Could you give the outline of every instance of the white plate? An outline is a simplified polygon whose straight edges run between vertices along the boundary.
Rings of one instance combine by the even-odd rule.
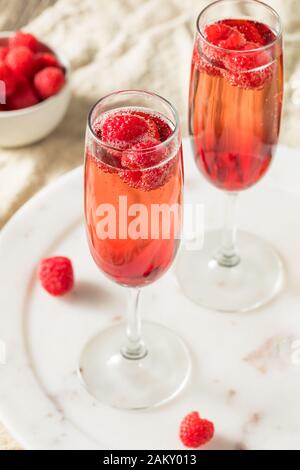
[[[300,422],[300,365],[296,365],[297,354],[292,355],[293,340],[300,339],[300,186],[300,155],[294,150],[280,147],[274,165],[263,182],[240,196],[240,227],[265,237],[276,247],[285,259],[288,273],[287,288],[278,299],[262,310],[242,315],[224,315],[204,310],[184,298],[171,271],[160,281],[144,290],[142,305],[144,317],[155,320],[179,332],[189,346],[193,359],[192,380],[182,394],[168,405],[148,412],[120,412],[96,403],[81,386],[75,372],[79,353],[86,341],[98,331],[116,321],[125,313],[125,291],[105,278],[94,265],[88,250],[83,227],[82,192],[82,168],[78,168],[43,190],[24,206],[2,231],[0,250],[0,284],[1,288],[0,337],[6,348],[6,365],[0,365],[0,418],[25,449],[173,449],[182,448],[178,438],[178,424],[187,412],[196,409],[215,422],[217,434],[209,449],[232,449],[244,447],[254,449],[278,449],[299,448]],[[76,288],[72,294],[62,299],[54,299],[42,290],[36,280],[36,267],[41,257],[60,254],[71,256],[76,274]],[[206,184],[194,166],[189,144],[185,141],[186,180],[186,201],[205,202],[207,226],[220,226],[222,193]]]

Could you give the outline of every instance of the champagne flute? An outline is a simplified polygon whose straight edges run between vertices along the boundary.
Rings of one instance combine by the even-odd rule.
[[[215,310],[230,312],[243,312],[259,307],[272,299],[283,286],[283,265],[278,255],[266,242],[251,234],[240,232],[237,237],[236,212],[238,193],[256,184],[266,173],[274,156],[278,140],[280,126],[283,96],[283,62],[281,21],[277,13],[269,6],[257,0],[218,0],[207,7],[199,14],[192,62],[189,105],[189,120],[195,159],[198,167],[207,180],[225,193],[224,226],[222,233],[216,231],[205,233],[204,248],[199,252],[187,251],[180,257],[177,269],[178,279],[187,297],[199,304]]]
[[[86,345],[80,359],[80,376],[88,391],[99,400],[118,408],[131,409],[148,408],[166,402],[177,394],[186,383],[190,369],[189,355],[183,341],[169,329],[152,322],[141,322],[139,305],[142,288],[158,280],[170,267],[177,252],[180,242],[182,211],[183,169],[181,139],[177,113],[169,102],[154,93],[133,90],[113,93],[99,100],[91,110],[87,123],[85,166],[85,217],[88,240],[92,257],[101,271],[113,281],[126,288],[129,296],[127,318],[127,326],[122,322],[103,330]]]

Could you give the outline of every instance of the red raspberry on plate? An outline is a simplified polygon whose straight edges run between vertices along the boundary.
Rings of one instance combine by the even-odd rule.
[[[0,62],[0,81],[4,82],[4,87],[5,97],[7,97],[11,96],[14,92],[16,88],[17,83],[13,73],[3,62]]]
[[[37,71],[39,71],[44,68],[49,67],[56,67],[60,68],[61,66],[57,58],[54,54],[45,52],[40,52],[35,55],[36,61],[36,65]]]
[[[65,83],[65,78],[64,74],[62,70],[56,67],[46,67],[35,75],[34,80],[34,85],[36,90],[41,98],[45,99],[50,97],[58,93],[63,87]]]
[[[133,146],[129,149],[123,152],[121,160],[122,167],[130,169],[138,169],[150,167],[156,165],[163,160],[165,153],[163,150],[149,150],[153,147],[162,143],[158,140],[152,139],[140,142]]]
[[[5,62],[14,73],[18,77],[22,77],[31,78],[35,72],[36,68],[36,63],[34,55],[32,51],[27,47],[21,46],[10,50],[6,57]]]
[[[66,257],[57,256],[57,257],[46,258],[41,260],[38,271],[38,276],[41,283],[45,290],[49,293],[54,296],[61,296],[65,294],[70,291],[73,287],[74,283],[74,275],[72,263],[70,259]]]
[[[4,61],[4,60],[6,57],[9,51],[9,48],[7,47],[0,47],[0,61]]]
[[[39,101],[31,85],[27,80],[24,79],[17,84],[16,91],[12,95],[8,97],[7,105],[10,110],[16,110],[25,108],[30,107],[36,105]]]
[[[197,448],[209,442],[213,438],[214,434],[214,424],[207,420],[200,418],[199,413],[195,411],[188,414],[182,421],[180,427],[180,438],[182,442],[186,447],[193,448]]]
[[[24,46],[35,52],[37,51],[39,43],[35,36],[29,33],[25,33],[21,31],[18,31],[9,40],[9,47],[12,49],[20,46]]]
[[[105,143],[106,142],[111,145],[125,150],[139,142],[146,139],[157,138],[157,128],[154,123],[148,120],[143,117],[133,113],[123,112],[110,115],[102,122],[98,123],[95,127],[95,130]]]

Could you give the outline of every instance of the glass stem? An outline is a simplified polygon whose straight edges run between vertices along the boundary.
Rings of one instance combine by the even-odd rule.
[[[237,252],[236,242],[237,230],[237,199],[238,193],[229,193],[229,191],[226,195],[226,202],[224,216],[224,225],[222,239],[222,243],[221,248],[217,254],[216,258],[219,264],[224,267],[233,267],[239,264],[240,258]]]
[[[126,341],[124,345],[121,350],[122,355],[127,359],[136,360],[141,359],[147,355],[147,350],[141,336],[141,318],[139,309],[140,297],[141,292],[139,288],[130,288],[128,306],[127,320],[126,337]]]

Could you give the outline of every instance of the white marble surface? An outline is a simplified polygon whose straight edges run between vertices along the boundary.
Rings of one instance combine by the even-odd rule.
[[[169,405],[146,412],[122,412],[108,408],[94,401],[80,385],[75,372],[79,353],[86,341],[100,329],[120,319],[125,311],[125,290],[105,279],[92,262],[87,246],[82,221],[82,169],[76,170],[43,191],[23,208],[3,231],[0,244],[0,306],[0,338],[6,345],[6,365],[0,365],[0,417],[19,442],[27,449],[178,449],[182,448],[178,436],[179,422],[186,413],[195,409],[215,423],[217,437],[205,448],[212,449],[300,449],[300,366],[293,348],[300,337],[300,280],[299,245],[300,219],[299,154],[281,146],[274,164],[267,177],[255,188],[243,193],[240,203],[240,226],[269,240],[285,258],[287,273],[286,287],[281,296],[265,308],[248,314],[236,315],[214,313],[196,306],[183,296],[171,271],[160,281],[144,290],[142,305],[144,317],[160,322],[178,331],[189,345],[193,361],[192,378],[184,392]],[[41,256],[58,254],[70,256],[75,264],[76,287],[73,293],[63,299],[52,298],[41,290],[35,279],[35,268]],[[186,179],[186,201],[205,202],[207,228],[214,228],[221,224],[221,194],[205,183],[193,165],[189,147],[185,141]]]

